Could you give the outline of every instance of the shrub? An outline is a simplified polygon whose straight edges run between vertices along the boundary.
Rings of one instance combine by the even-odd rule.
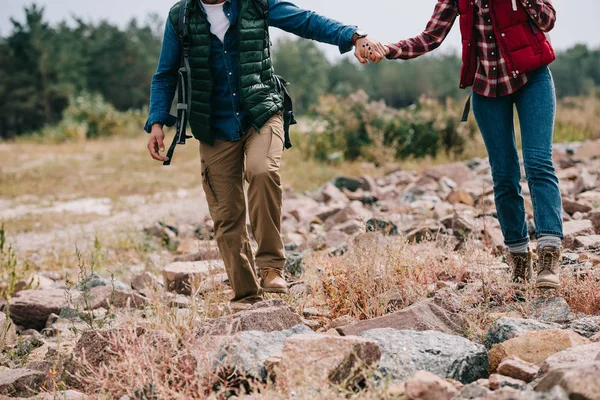
[[[139,133],[144,122],[144,112],[140,110],[121,112],[117,110],[100,95],[85,93],[70,100],[70,104],[63,113],[62,121],[58,124],[44,128],[39,134],[42,138],[55,142],[90,139],[112,136],[132,136]]]
[[[312,156],[320,160],[328,160],[333,153],[341,153],[346,160],[364,159],[378,163],[390,156],[400,159],[434,157],[443,150],[448,156],[458,156],[464,151],[467,138],[472,137],[477,130],[473,120],[466,124],[460,124],[461,108],[455,101],[449,100],[444,104],[423,97],[413,106],[399,110],[388,107],[383,101],[376,102],[370,101],[366,92],[360,91],[345,97],[338,97],[331,95],[321,97],[315,113],[325,122],[325,130],[310,136],[305,150]]]

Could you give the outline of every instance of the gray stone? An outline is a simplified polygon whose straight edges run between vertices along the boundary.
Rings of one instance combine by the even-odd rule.
[[[382,350],[382,356],[378,370],[384,378],[400,381],[404,381],[412,374],[420,370],[431,372],[443,378],[450,378],[467,384],[488,376],[489,361],[485,348],[462,337],[431,331],[420,332],[412,331],[403,331],[386,328],[362,332],[360,336],[371,340],[379,345]]]
[[[269,332],[253,331],[241,332],[221,343],[215,352],[215,369],[223,367],[223,368],[234,367],[240,375],[254,378],[262,381],[266,381],[268,375],[265,366],[265,362],[269,357],[282,351],[286,339],[294,335],[301,334],[310,334],[314,332],[305,325],[297,325],[288,330]]]
[[[523,390],[509,387],[505,387],[491,393],[483,399],[486,400],[569,400],[568,395],[561,389],[557,387],[549,392],[545,393],[534,392],[533,390],[529,389]]]
[[[337,188],[341,190],[346,189],[352,192],[354,192],[361,188],[363,185],[363,181],[357,179],[345,177],[338,177],[334,179],[333,183]]]
[[[485,346],[489,349],[495,345],[506,341],[526,332],[547,330],[550,329],[561,329],[560,325],[554,323],[544,322],[528,319],[506,318],[501,318],[489,326],[484,341]]]
[[[12,397],[19,397],[21,396],[28,397],[38,392],[37,388],[42,385],[45,379],[45,374],[39,371],[21,368],[22,369],[17,369],[0,372],[0,395],[9,395]]]
[[[549,356],[540,367],[539,375],[542,376],[553,370],[573,366],[582,365],[587,363],[591,363],[596,361],[600,361],[600,343],[593,343],[589,344],[572,347]]]
[[[476,383],[470,383],[472,384],[465,385],[458,394],[453,398],[456,400],[465,400],[480,399],[484,398],[491,393],[489,389]]]
[[[600,333],[600,316],[592,316],[590,317],[585,317],[574,321],[569,324],[568,328],[574,331],[587,338],[591,338],[596,334]]]
[[[78,283],[77,290],[81,291],[84,289],[84,285],[88,289],[103,286],[110,286],[116,289],[121,290],[127,290],[131,288],[121,281],[108,279],[109,278],[104,278],[96,274],[93,274],[83,282]]]
[[[566,323],[574,319],[574,315],[572,314],[569,306],[564,298],[560,297],[547,298],[541,297],[534,301],[533,307],[534,309],[536,319],[545,322],[556,323],[561,324]]]
[[[286,255],[285,273],[289,276],[300,276],[304,273],[303,261],[304,257],[301,253],[293,252],[287,252]]]

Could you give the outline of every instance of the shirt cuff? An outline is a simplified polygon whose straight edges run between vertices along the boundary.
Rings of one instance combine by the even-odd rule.
[[[339,49],[341,54],[347,53],[352,50],[354,46],[352,43],[352,38],[354,34],[358,30],[358,26],[346,26],[340,34],[339,39]]]
[[[153,125],[156,124],[161,124],[166,126],[171,127],[177,122],[177,118],[173,115],[166,112],[161,112],[157,113],[150,114],[148,119],[145,125],[144,130],[148,133],[150,133]]]

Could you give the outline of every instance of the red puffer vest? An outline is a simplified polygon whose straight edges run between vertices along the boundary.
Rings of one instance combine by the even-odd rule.
[[[506,61],[509,73],[514,77],[527,73],[544,66],[548,65],[555,60],[555,53],[545,34],[531,21],[529,15],[522,5],[520,0],[481,0],[488,1],[491,9],[491,16],[497,43],[503,56]],[[460,88],[466,88],[473,85],[477,67],[477,44],[475,38],[475,9],[473,0],[459,0],[460,26],[462,37],[462,65]],[[512,7],[516,4],[516,11]]]

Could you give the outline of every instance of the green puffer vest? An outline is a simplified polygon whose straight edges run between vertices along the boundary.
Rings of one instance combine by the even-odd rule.
[[[268,27],[268,16],[256,0],[240,0],[241,7],[238,24],[239,35],[240,77],[240,87],[243,103],[253,127],[258,130],[276,113],[283,110],[283,99],[277,89],[270,52],[270,41]],[[194,137],[202,142],[213,145],[213,136],[211,130],[211,106],[210,101],[213,84],[210,68],[210,30],[208,21],[200,8],[199,0],[191,0],[189,4],[190,10],[189,32],[191,43],[189,60],[191,72],[192,101],[189,122]],[[170,22],[179,36],[179,13],[180,3],[178,2],[169,13]]]

